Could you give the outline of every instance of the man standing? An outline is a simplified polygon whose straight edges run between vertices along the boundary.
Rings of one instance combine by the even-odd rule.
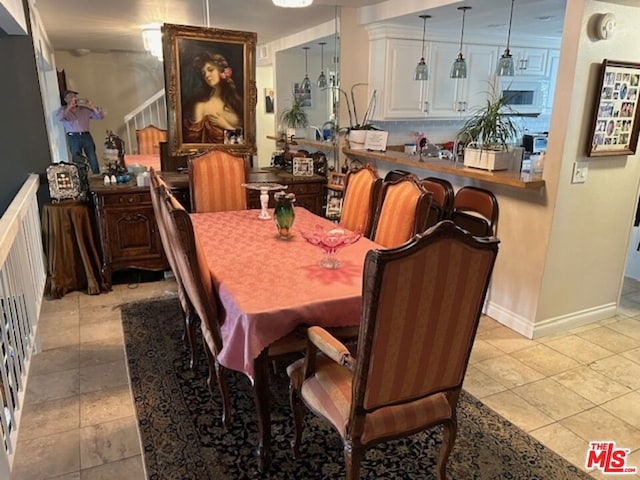
[[[70,90],[66,90],[63,97],[66,104],[58,109],[56,113],[56,118],[62,122],[65,130],[72,159],[76,161],[77,155],[84,153],[88,160],[93,173],[100,173],[99,164],[96,154],[95,143],[89,131],[89,121],[103,119],[104,115],[102,109],[93,105],[89,99],[78,98],[78,92]]]

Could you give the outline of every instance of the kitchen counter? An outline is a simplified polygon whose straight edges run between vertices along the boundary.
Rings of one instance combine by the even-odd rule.
[[[395,151],[377,152],[362,150],[354,150],[346,148],[342,152],[349,157],[367,161],[381,161],[396,165],[407,166],[428,171],[436,172],[484,181],[490,183],[525,189],[539,189],[545,187],[545,182],[540,175],[536,175],[505,170],[501,171],[489,171],[466,167],[461,163],[454,163],[449,160],[443,160],[431,157],[424,157],[420,163],[419,156]]]

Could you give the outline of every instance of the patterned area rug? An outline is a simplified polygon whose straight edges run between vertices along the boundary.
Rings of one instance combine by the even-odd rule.
[[[199,364],[195,371],[189,370],[189,355],[182,340],[183,327],[177,298],[126,304],[122,309],[127,359],[142,440],[146,468],[150,479],[236,480],[257,478],[268,479],[344,479],[344,463],[341,443],[338,434],[311,414],[307,414],[299,459],[293,459],[290,443],[294,436],[287,392],[288,381],[283,364],[272,378],[272,461],[270,470],[260,475],[255,450],[257,443],[257,424],[250,383],[244,375],[230,372],[229,376],[232,405],[232,425],[228,432],[221,426],[219,393],[210,394],[206,384],[207,368],[202,346],[199,342]],[[458,406],[459,430],[455,446],[448,463],[448,478],[459,480],[489,479],[536,480],[590,479],[591,477],[570,464],[465,392]],[[405,439],[384,444],[368,451],[362,466],[361,479],[435,479],[434,468],[441,439],[441,430],[435,429]]]

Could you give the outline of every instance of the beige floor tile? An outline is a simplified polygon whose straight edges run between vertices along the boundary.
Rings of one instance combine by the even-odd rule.
[[[608,327],[599,327],[577,335],[580,337],[613,352],[618,353],[629,350],[640,346],[640,339],[635,339],[620,333]]]
[[[640,364],[640,348],[639,348],[625,352],[624,352],[620,355],[630,360],[631,360],[637,364]]]
[[[16,452],[12,472],[12,479],[21,480],[39,480],[71,473],[78,471],[80,464],[79,445],[80,441],[78,429],[73,431],[36,438],[21,442]]]
[[[94,343],[113,340],[123,343],[124,339],[121,321],[118,319],[98,322],[89,324],[81,324],[79,341],[82,343]]]
[[[29,368],[29,375],[38,375],[78,368],[79,364],[79,348],[77,344],[70,346],[47,350],[41,352],[33,355]]]
[[[480,321],[478,327],[477,334],[481,334],[493,329],[500,327],[501,325],[499,322],[490,317],[486,315],[481,315]]]
[[[492,358],[504,355],[504,352],[492,345],[482,339],[476,338],[475,342],[474,342],[469,362],[472,364],[476,363]]]
[[[72,473],[60,476],[52,477],[47,480],[80,480],[80,472],[78,471]]]
[[[41,345],[43,351],[57,348],[73,346],[77,346],[79,341],[79,326],[67,327],[54,330],[41,337]]]
[[[93,366],[80,368],[80,394],[122,386],[128,386],[129,381],[127,368],[123,359],[115,362],[101,364]]]
[[[76,394],[59,399],[34,404],[32,403],[25,403],[24,410],[21,418],[19,434],[19,440],[20,442],[34,438],[78,429],[80,424],[79,413],[79,398]]]
[[[588,442],[581,438],[570,430],[558,423],[554,423],[535,430],[528,433],[549,448],[579,468],[584,469],[587,453],[589,446]]]
[[[579,363],[555,350],[554,350],[543,344],[539,344],[525,349],[514,352],[510,355],[515,359],[547,376],[553,375],[576,367]]]
[[[621,297],[617,309],[617,314],[632,317],[640,315],[640,303],[639,303],[631,298],[636,298],[636,294],[630,294]]]
[[[137,480],[144,480],[146,477],[143,467],[141,456],[127,458],[119,461],[109,463],[81,471],[80,476],[80,480],[112,480],[116,479]]]
[[[610,356],[614,353],[575,335],[555,339],[544,343],[549,347],[580,363],[589,363],[604,357]]]
[[[41,315],[38,320],[38,328],[41,334],[41,335],[53,333],[57,330],[79,326],[79,311],[77,307],[76,308],[62,311],[55,311],[44,314]]]
[[[603,375],[591,369],[587,366],[581,366],[569,371],[553,376],[552,378],[571,390],[579,394],[583,397],[598,405],[610,400],[629,393],[630,389]]]
[[[463,384],[463,388],[468,392],[476,397],[476,398],[481,399],[487,396],[500,392],[505,391],[507,387],[505,387],[490,377],[483,373],[472,365],[470,365],[467,370]]]
[[[53,312],[62,312],[77,311],[79,306],[79,292],[71,292],[59,299],[50,299],[44,298],[41,305],[40,314],[41,316],[49,314]]]
[[[638,429],[638,435],[640,435],[640,392],[632,392],[628,394],[612,400],[601,405],[602,408]]]
[[[609,378],[615,378],[617,383],[621,384],[633,390],[640,389],[640,366],[631,360],[619,355],[617,355],[599,360],[590,364],[589,367],[593,370]]]
[[[486,397],[482,399],[483,403],[522,429],[528,432],[550,424],[554,423],[553,419],[520,397],[509,391],[505,391]]]
[[[102,423],[129,416],[136,415],[128,385],[121,387],[82,394],[80,398],[80,423],[81,427],[85,427]]]
[[[640,318],[636,317],[632,318],[626,317],[617,317],[616,322],[610,323],[607,327],[628,337],[640,340]]]
[[[122,303],[122,297],[120,293],[116,288],[111,291],[97,295],[89,295],[83,294],[79,296],[79,306],[81,310],[98,306],[102,306],[117,305]]]
[[[479,370],[508,388],[512,388],[521,385],[539,380],[545,376],[512,357],[505,355],[480,362],[474,365]]]
[[[79,323],[85,325],[98,322],[111,321],[119,321],[121,318],[120,305],[100,305],[82,308],[79,313]]]
[[[137,428],[137,420],[135,416],[131,416],[81,429],[80,436],[81,440],[80,451],[81,468],[84,469],[123,459],[141,454]]]
[[[633,451],[640,448],[640,436],[637,429],[622,420],[599,407],[597,407],[564,419],[560,421],[561,424],[588,442],[601,440],[610,441],[615,441],[618,448],[627,448]]]
[[[555,420],[559,420],[595,406],[593,403],[587,400],[576,393],[550,378],[546,378],[541,380],[515,388],[512,391],[542,412]]]
[[[35,375],[28,380],[25,396],[25,401],[34,404],[63,398],[79,394],[79,370],[76,368],[68,370],[50,373],[42,375]]]
[[[122,342],[118,339],[111,338],[103,341],[92,343],[84,343],[80,345],[79,352],[79,364],[80,368],[93,366],[119,361],[125,362],[125,351]]]
[[[500,327],[488,330],[478,335],[479,339],[483,340],[506,353],[509,353],[529,347],[538,343],[534,340],[530,340],[505,326],[500,326]]]

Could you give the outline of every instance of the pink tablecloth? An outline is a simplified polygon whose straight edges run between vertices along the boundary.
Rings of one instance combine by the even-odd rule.
[[[378,246],[364,237],[337,253],[342,266],[335,270],[324,269],[317,264],[322,256],[319,249],[307,243],[300,235],[300,230],[311,230],[316,224],[331,225],[328,220],[318,217],[302,208],[297,208],[292,239],[278,240],[274,220],[258,220],[258,210],[191,214],[196,236],[205,252],[209,268],[223,307],[222,318],[223,349],[218,360],[226,367],[253,375],[253,361],[265,347],[292,331],[299,324],[330,326],[358,325],[360,317],[363,263],[367,251]]]

